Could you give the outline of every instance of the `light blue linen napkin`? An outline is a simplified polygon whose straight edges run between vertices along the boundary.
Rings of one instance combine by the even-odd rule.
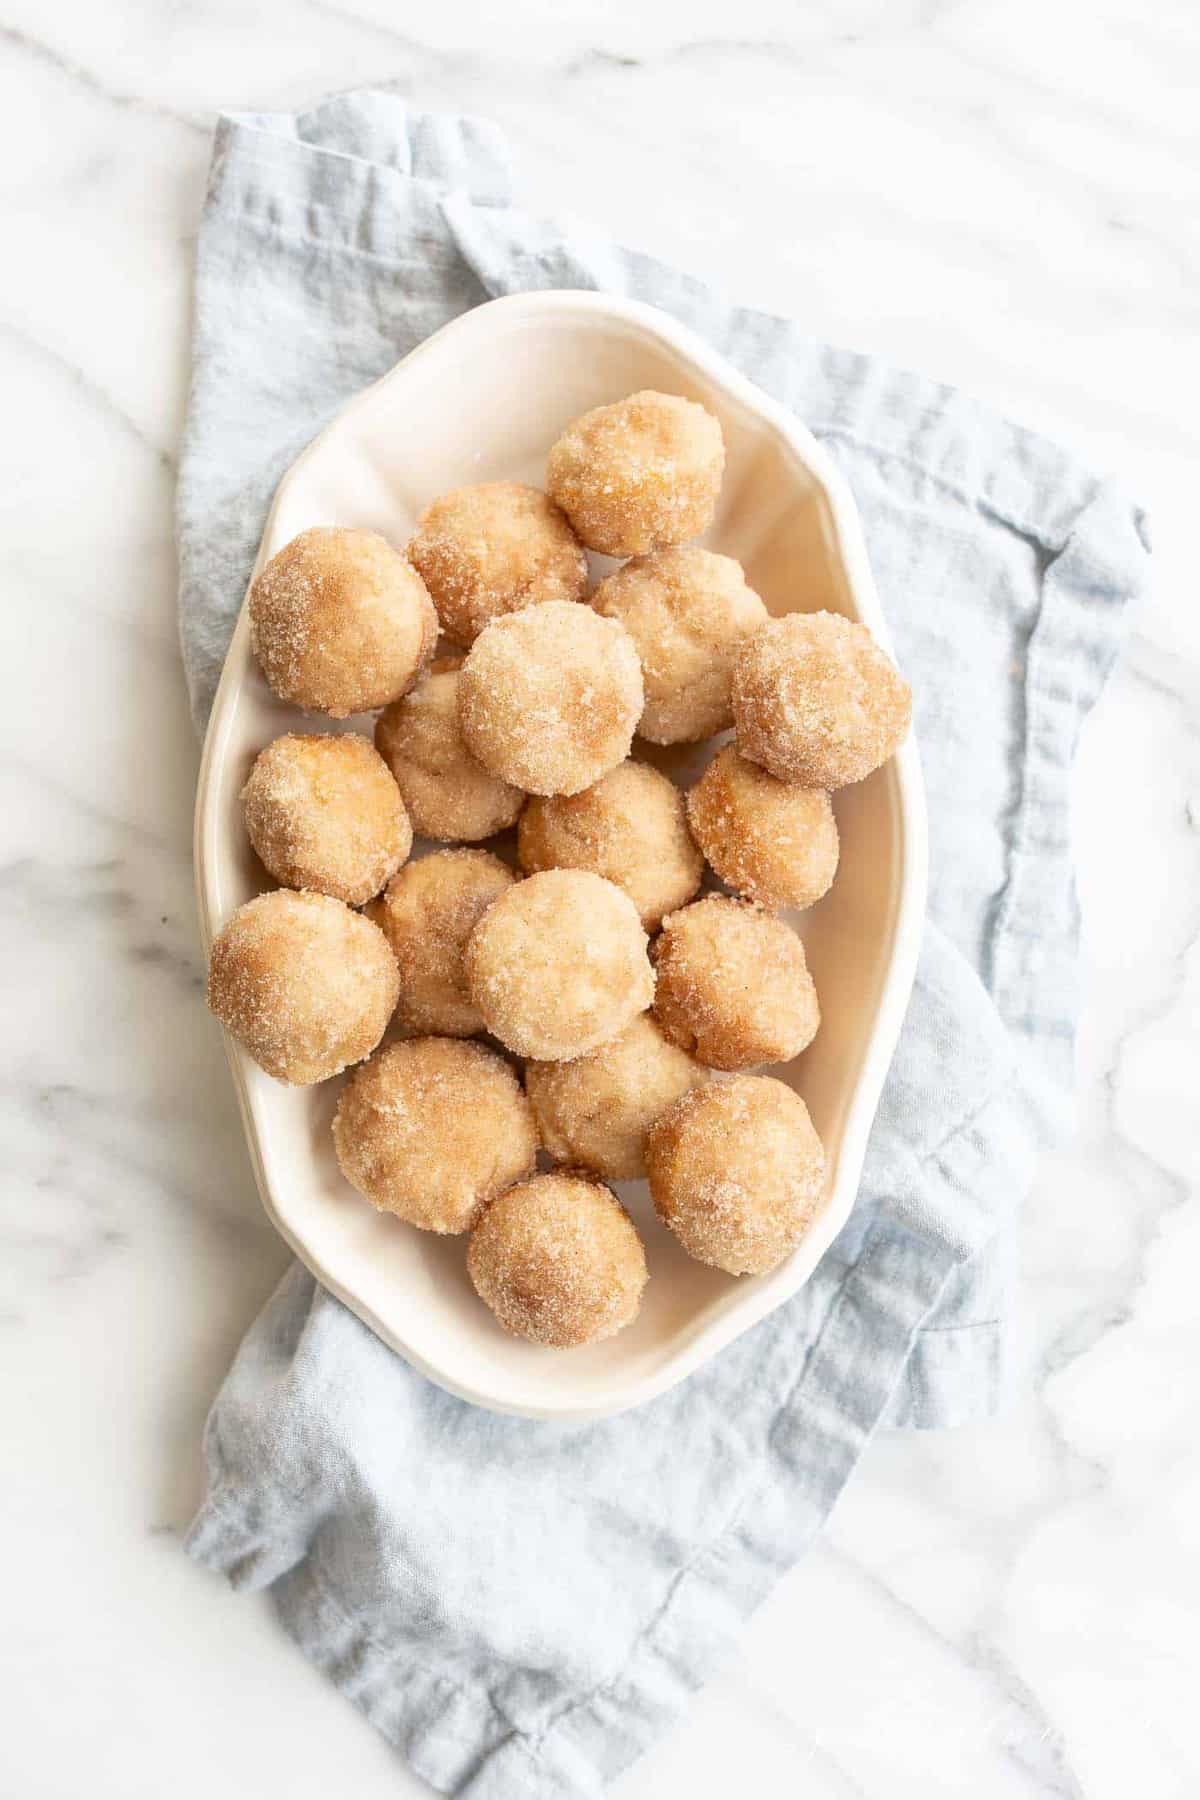
[[[1077,921],[1070,862],[1068,778],[1078,733],[1115,655],[1124,606],[1145,581],[1147,548],[1141,515],[1065,452],[928,380],[808,339],[796,324],[732,306],[694,280],[649,259],[530,218],[510,205],[503,141],[479,121],[412,115],[396,97],[369,93],[340,97],[301,117],[241,116],[220,121],[198,252],[194,374],[179,488],[182,642],[198,725],[204,721],[274,485],[296,454],[346,400],[449,318],[492,295],[538,287],[596,287],[653,302],[690,324],[818,434],[851,480],[901,663],[914,683],[933,837],[929,921],[917,983],[850,1223],[802,1293],[678,1389],[630,1416],[569,1428],[492,1416],[450,1398],[413,1371],[295,1266],[245,1340],[207,1426],[208,1497],[189,1535],[189,1552],[242,1587],[270,1587],[290,1633],[434,1787],[484,1800],[593,1795],[677,1713],[759,1601],[817,1531],[880,1420],[934,1427],[986,1415],[1004,1392],[1016,1213],[1032,1151],[1063,1123],[1070,1079]]]

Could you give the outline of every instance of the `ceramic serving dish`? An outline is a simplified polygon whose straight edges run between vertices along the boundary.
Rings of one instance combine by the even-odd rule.
[[[638,1321],[609,1342],[568,1351],[542,1349],[504,1335],[468,1284],[463,1240],[422,1233],[372,1209],[340,1177],[329,1128],[340,1082],[297,1091],[267,1077],[230,1038],[228,1049],[262,1201],[279,1230],[316,1276],[392,1347],[433,1381],[476,1405],[537,1418],[585,1418],[633,1407],[678,1382],[789,1297],[806,1281],[853,1207],[867,1139],[912,985],[924,907],[926,860],[924,801],[917,751],[911,740],[881,772],[834,797],[843,848],[838,876],[827,898],[797,920],[820,997],[823,1024],[810,1050],[776,1072],[801,1092],[826,1147],[829,1173],[820,1210],[804,1242],[781,1267],[762,1277],[733,1279],[688,1258],[657,1222],[643,1183],[620,1189],[645,1238],[651,1277]],[[260,547],[259,568],[302,528],[322,523],[372,527],[402,546],[430,498],[463,483],[502,478],[542,483],[547,449],[575,415],[643,387],[678,392],[700,401],[721,419],[728,467],[709,544],[739,560],[771,611],[830,609],[859,620],[888,644],[853,501],[842,477],[810,434],[689,331],[653,308],[583,292],[544,292],[493,301],[452,322],[351,403],[298,459],[280,484]],[[247,842],[238,796],[256,752],[302,717],[273,698],[252,656],[244,607],[231,643],[209,725],[199,783],[195,847],[200,916],[206,945],[239,904],[268,884]],[[694,777],[703,759],[654,754],[684,780]]]

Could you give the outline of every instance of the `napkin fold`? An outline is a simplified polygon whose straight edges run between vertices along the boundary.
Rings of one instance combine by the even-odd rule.
[[[652,302],[689,324],[813,430],[842,466],[855,493],[900,661],[914,686],[931,821],[930,916],[913,998],[877,1119],[852,1219],[802,1292],[685,1383],[632,1415],[573,1427],[493,1416],[451,1398],[415,1372],[295,1265],[246,1337],[206,1427],[209,1494],[188,1536],[189,1553],[242,1587],[270,1587],[287,1630],[435,1788],[481,1800],[593,1796],[677,1714],[773,1583],[813,1538],[879,1422],[937,1427],[987,1415],[1004,1395],[1009,1361],[1015,1221],[1032,1154],[1069,1120],[1077,923],[1070,855],[1068,780],[1077,737],[1116,653],[1124,610],[1146,579],[1148,543],[1141,513],[1066,451],[927,379],[813,340],[794,323],[740,307],[656,260],[525,214],[511,204],[504,141],[482,121],[415,114],[391,94],[342,95],[304,115],[241,115],[220,120],[197,255],[194,370],[178,492],[181,643],[198,726],[203,725],[275,484],[296,455],[346,400],[447,320],[492,295],[544,287],[592,287]]]

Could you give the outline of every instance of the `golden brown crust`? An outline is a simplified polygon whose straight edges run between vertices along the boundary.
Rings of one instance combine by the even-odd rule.
[[[667,918],[653,948],[656,976],[654,1014],[667,1037],[707,1066],[725,1071],[740,1071],[762,1063],[786,1061],[799,1054],[814,1038],[820,1018],[816,993],[799,937],[787,924],[752,903],[711,894]]]
[[[638,1312],[647,1277],[645,1255],[638,1233],[613,1193],[596,1182],[563,1172],[544,1175],[510,1189],[486,1207],[473,1231],[468,1252],[468,1272],[478,1293],[507,1332],[545,1346],[570,1347],[609,1338],[630,1323]]]
[[[699,741],[731,726],[730,684],[735,651],[768,620],[765,604],[747,584],[741,566],[734,560],[691,545],[663,550],[631,560],[600,583],[591,601],[597,611],[623,624],[635,641],[641,661],[647,701],[637,730],[645,740],[658,744]]]
[[[339,736],[287,734],[276,739],[258,755],[241,795],[249,839],[268,872],[284,886],[323,892],[357,907],[375,896],[410,854],[413,831],[398,788],[387,767],[366,738],[348,732]]]
[[[252,647],[270,687],[280,699],[339,718],[381,707],[404,694],[418,678],[436,643],[437,616],[422,579],[398,551],[376,532],[336,527],[315,527],[298,534],[273,557],[253,583],[248,600]]]
[[[443,850],[408,864],[368,909],[368,916],[383,930],[400,970],[400,991],[394,1018],[395,1026],[407,1033],[468,1037],[484,1030],[484,1021],[470,997],[464,963],[465,946],[479,919],[496,898],[514,884],[514,875],[498,858],[481,849]]]
[[[803,1101],[787,1084],[770,1077],[742,1075],[689,1091],[662,1116],[649,1133],[647,1157],[651,1195],[659,1216],[692,1257],[733,1274],[762,1274],[778,1265],[802,1238],[814,1215],[824,1184],[824,1152]]]
[[[416,832],[442,842],[478,842],[514,824],[526,797],[522,791],[489,772],[469,751],[459,729],[458,704],[459,662],[439,661],[408,695],[384,709],[375,726],[375,746],[387,764],[403,796]]]
[[[649,1129],[662,1112],[684,1092],[707,1079],[706,1070],[667,1040],[650,1014],[643,1014],[608,1044],[571,1062],[527,1062],[525,1086],[536,1115],[543,1146],[556,1162],[582,1167],[610,1181],[636,1179],[645,1176],[645,1143]]]
[[[333,1126],[335,1151],[345,1178],[373,1205],[427,1231],[458,1234],[469,1229],[482,1206],[514,1182],[524,1179],[535,1167],[537,1138],[532,1112],[515,1072],[503,1058],[478,1043],[426,1036],[384,1047],[352,1075],[341,1094]]]
[[[700,405],[679,396],[645,390],[587,412],[571,424],[549,452],[547,491],[568,516],[577,535],[588,548],[614,556],[640,555],[700,536],[711,523],[724,469],[724,446],[718,421]]]
[[[618,1035],[633,1018],[648,1007],[653,995],[653,976],[647,953],[647,940],[631,900],[611,883],[585,871],[555,870],[530,876],[501,895],[483,916],[467,944],[465,962],[471,995],[490,1031],[514,1054],[545,1060],[567,1060],[586,1053]]]
[[[328,1078],[370,1054],[382,1036],[395,1005],[399,983],[395,961],[381,932],[370,921],[330,896],[279,889],[255,898],[239,907],[214,941],[209,962],[207,997],[209,1008],[268,1074],[293,1085],[309,1085]]]
[[[717,754],[687,798],[688,819],[694,839],[717,874],[734,890],[768,908],[807,908],[827,892],[836,874],[839,846],[837,827],[828,793],[779,782],[729,744]]]
[[[462,487],[437,498],[425,511],[405,553],[426,582],[445,633],[461,646],[470,646],[482,629],[496,617],[551,600],[574,602],[583,599],[588,577],[587,557],[563,512],[539,489],[519,483],[500,481]]]
[[[528,874],[558,867],[590,870],[619,886],[633,900],[646,930],[655,930],[665,913],[685,904],[699,888],[704,862],[691,837],[682,794],[666,776],[645,764],[628,759],[589,788],[573,796],[533,797],[522,814],[518,832],[518,858]]]
[[[913,699],[909,686],[863,625],[828,612],[790,614],[773,620],[740,649],[733,664],[732,702],[740,751],[779,779],[811,788],[835,789],[862,780],[892,755],[908,733]]]
[[[582,606],[561,602],[550,602],[497,619],[483,631],[468,654],[458,680],[459,725],[468,750],[493,774],[530,794],[575,794],[598,780],[627,756],[643,703],[641,670],[634,644],[622,627]]]

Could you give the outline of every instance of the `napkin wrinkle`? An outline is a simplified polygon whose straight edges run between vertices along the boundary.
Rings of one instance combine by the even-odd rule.
[[[513,209],[504,139],[487,122],[417,113],[392,93],[341,95],[300,115],[249,113],[220,121],[197,257],[194,369],[178,488],[181,641],[196,721],[203,725],[276,481],[343,403],[447,321],[491,295],[546,287],[605,289],[657,305],[692,327],[816,431],[851,483],[901,665],[913,676],[930,801],[930,913],[907,1019],[880,1103],[852,1216],[804,1289],[683,1383],[628,1416],[566,1425],[487,1415],[430,1385],[295,1264],[242,1344],[204,1434],[211,1491],[188,1536],[189,1553],[243,1588],[269,1588],[283,1626],[433,1786],[477,1800],[579,1800],[600,1788],[663,1730],[733,1641],[744,1619],[820,1528],[880,1420],[928,1428],[984,1417],[1001,1403],[1011,1376],[1016,1210],[1033,1153],[1066,1118],[1078,921],[1069,867],[1068,776],[1079,730],[1115,655],[1124,609],[1145,581],[1146,522],[1111,482],[1099,481],[1068,452],[932,380],[815,340],[786,320],[739,307],[655,259]]]
[[[482,1719],[489,1714],[503,1722],[505,1737],[488,1730],[474,1776],[463,1765],[453,1775],[453,1790],[472,1796],[599,1793],[599,1776],[572,1737],[591,1742],[599,1732],[609,1750],[606,1772],[610,1777],[634,1755],[730,1646],[747,1603],[755,1605],[813,1535],[822,1516],[809,1505],[780,1509],[780,1484],[751,1467],[719,1530],[670,1575],[662,1595],[607,1671],[584,1693],[547,1704],[543,1696],[545,1670],[510,1668],[505,1685],[532,1683],[535,1708],[526,1723],[512,1713],[503,1695],[486,1682],[467,1681],[433,1666],[351,1610],[322,1568],[317,1521],[308,1554],[285,1573],[269,1559],[256,1565],[246,1546],[243,1516],[239,1543],[230,1540],[224,1503],[205,1511],[189,1536],[188,1550],[242,1586],[275,1585],[279,1616],[317,1664],[403,1748],[415,1768],[438,1786],[447,1786],[448,1744],[457,1762],[466,1746],[479,1743]],[[859,1335],[864,1296],[895,1308],[894,1245],[884,1226],[876,1226],[850,1282],[835,1292],[810,1352],[782,1399],[767,1439],[767,1449],[783,1474],[800,1474],[816,1443],[823,1467],[838,1471],[838,1492],[862,1450],[857,1422],[819,1395],[807,1423],[791,1415],[797,1395],[814,1372],[820,1389],[829,1364],[844,1367],[844,1344],[830,1344],[837,1333]],[[296,1308],[320,1307],[323,1297],[310,1276],[295,1265],[275,1297]],[[419,1703],[390,1722],[394,1675],[410,1694],[415,1674],[424,1677]],[[374,1356],[390,1356],[357,1320],[346,1321]],[[247,1445],[260,1467],[240,1474],[263,1492],[261,1446]],[[937,1268],[922,1259],[929,1299],[936,1291]],[[258,1529],[272,1534],[277,1518],[264,1508]],[[352,1518],[346,1522],[352,1537],[360,1527]]]
[[[271,1368],[249,1382],[235,1362],[228,1393],[253,1396],[244,1419],[235,1403],[221,1413],[226,1431],[211,1430],[215,1501],[193,1528],[187,1548],[201,1560],[223,1568],[235,1585],[253,1588],[280,1583],[281,1614],[329,1674],[369,1712],[373,1682],[385,1680],[378,1656],[450,1680],[369,1625],[347,1605],[323,1568],[320,1535],[327,1505],[309,1515],[307,1537],[288,1537],[284,1568],[279,1521],[295,1521],[296,1490],[276,1487],[278,1462],[264,1455],[260,1405],[275,1419],[282,1388],[289,1394],[278,1438],[286,1446],[293,1426],[314,1410],[295,1368],[305,1342],[323,1335],[330,1318],[328,1298],[297,1264],[285,1277],[262,1322],[238,1355],[258,1364],[264,1342],[271,1347]],[[751,1462],[718,1523],[667,1576],[664,1589],[630,1638],[616,1647],[610,1668],[585,1692],[568,1698],[537,1699],[532,1727],[514,1715],[494,1685],[451,1680],[456,1696],[480,1695],[511,1730],[529,1737],[520,1754],[540,1755],[553,1734],[586,1720],[637,1680],[639,1659],[666,1663],[654,1676],[663,1707],[673,1710],[735,1633],[741,1612],[730,1609],[721,1564],[739,1547],[754,1559],[758,1572],[751,1591],[760,1596],[802,1548],[818,1522],[803,1508],[794,1530],[785,1530],[775,1485]],[[873,1427],[876,1408],[887,1395],[869,1397],[862,1410],[830,1403],[830,1368],[845,1368],[844,1347],[831,1341],[839,1335],[874,1338],[876,1309],[895,1311],[894,1270],[898,1240],[934,1231],[929,1243],[906,1252],[922,1263],[925,1301],[932,1304],[952,1257],[940,1227],[916,1225],[910,1232],[879,1219],[869,1229],[853,1277],[828,1295],[810,1343],[773,1408],[766,1449],[788,1474],[802,1470],[818,1444],[831,1504],[862,1450],[861,1430]],[[969,1106],[958,1125],[931,1144],[923,1157],[941,1165],[948,1192],[957,1191],[952,1157],[956,1137],[971,1133],[998,1093],[996,1086]],[[693,1589],[706,1594],[707,1639],[677,1666],[669,1642],[677,1605],[689,1613],[698,1606]],[[336,1653],[313,1627],[311,1609],[316,1600],[324,1627],[333,1613],[340,1621]],[[358,1321],[346,1321],[371,1356],[395,1360]],[[352,1498],[343,1529],[353,1541],[365,1530]],[[808,1423],[797,1418],[797,1403],[810,1381],[816,1389]],[[504,1678],[538,1685],[545,1672],[520,1668]],[[228,1495],[257,1495],[256,1507],[234,1507],[232,1533]],[[919,1317],[899,1312],[899,1329],[909,1337]],[[901,1380],[904,1359],[895,1359],[892,1379]],[[335,1463],[341,1442],[329,1446]],[[359,1490],[370,1501],[373,1487]]]

